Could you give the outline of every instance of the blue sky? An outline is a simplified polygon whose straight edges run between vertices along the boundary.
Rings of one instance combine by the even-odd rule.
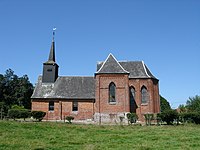
[[[200,4],[200,0],[168,0],[164,1],[158,0],[65,0],[42,0],[44,1],[34,0],[30,1],[24,0],[0,0],[0,36],[1,46],[0,50],[1,62],[0,73],[4,74],[7,68],[11,68],[17,75],[21,76],[27,74],[34,85],[37,81],[38,75],[42,74],[42,63],[47,61],[52,39],[52,30],[54,26],[57,28],[55,37],[56,45],[56,60],[59,66],[59,75],[64,75],[93,76],[96,69],[96,63],[106,59],[110,52],[119,60],[143,60],[150,69],[153,74],[160,80],[160,94],[168,100],[173,108],[177,107],[180,104],[184,104],[188,98],[197,94],[200,95]]]

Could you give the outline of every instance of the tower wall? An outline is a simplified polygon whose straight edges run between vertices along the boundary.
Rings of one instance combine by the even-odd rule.
[[[50,64],[44,63],[43,67],[43,71],[42,82],[45,83],[51,83],[55,82],[58,76],[58,65],[56,64]]]

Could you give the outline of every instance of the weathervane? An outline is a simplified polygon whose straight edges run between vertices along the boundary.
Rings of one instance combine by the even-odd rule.
[[[53,40],[55,36],[56,27],[54,27],[53,30]]]

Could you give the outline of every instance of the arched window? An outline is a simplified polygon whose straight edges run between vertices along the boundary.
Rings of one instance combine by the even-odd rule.
[[[116,102],[116,95],[115,97],[116,93],[116,87],[114,83],[112,81],[109,86],[109,102]]]
[[[130,97],[131,99],[135,99],[135,88],[131,86],[130,89]]]
[[[142,86],[141,91],[141,102],[143,103],[147,103],[149,99],[148,94],[147,88],[144,86]]]
[[[130,112],[132,113],[136,113],[136,110],[138,107],[135,100],[135,89],[132,85],[129,89],[130,89]]]

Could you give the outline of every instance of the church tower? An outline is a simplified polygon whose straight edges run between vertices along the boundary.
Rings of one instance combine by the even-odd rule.
[[[59,67],[55,61],[55,44],[54,37],[55,33],[53,30],[53,38],[51,47],[49,55],[49,58],[47,62],[43,63],[43,71],[42,82],[45,83],[54,83],[58,77],[58,69]]]

